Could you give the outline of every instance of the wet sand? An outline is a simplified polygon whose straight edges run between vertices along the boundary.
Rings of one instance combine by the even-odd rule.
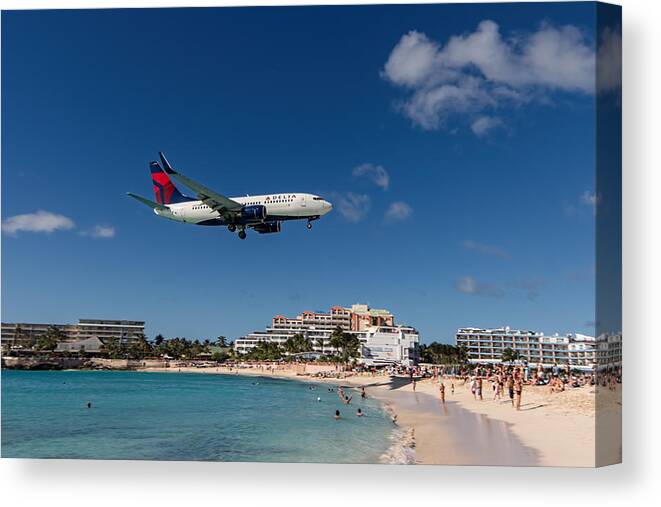
[[[539,464],[537,451],[524,445],[520,439],[512,432],[509,424],[462,408],[457,402],[447,401],[444,405],[436,398],[429,394],[392,389],[379,388],[366,388],[367,393],[392,408],[397,415],[398,425],[414,428],[416,462],[427,464],[472,465],[504,465],[531,466]]]

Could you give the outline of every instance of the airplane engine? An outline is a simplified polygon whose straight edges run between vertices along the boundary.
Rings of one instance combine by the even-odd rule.
[[[253,205],[249,206],[245,206],[241,211],[241,218],[245,220],[261,220],[265,219],[267,214],[265,206],[261,205]]]
[[[276,233],[280,232],[281,228],[281,223],[276,221],[272,222],[267,222],[253,227],[255,231],[261,234]]]

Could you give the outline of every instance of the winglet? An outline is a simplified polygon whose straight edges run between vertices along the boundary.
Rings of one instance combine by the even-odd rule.
[[[177,174],[172,167],[162,152],[158,152],[163,165],[164,169],[167,174]]]

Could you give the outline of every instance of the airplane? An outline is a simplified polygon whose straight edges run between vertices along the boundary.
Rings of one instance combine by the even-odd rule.
[[[246,238],[246,229],[251,228],[260,234],[277,233],[281,231],[281,222],[293,220],[307,220],[307,228],[312,229],[312,221],[317,220],[332,210],[332,204],[317,195],[297,192],[238,197],[226,197],[196,182],[173,169],[163,153],[158,153],[163,166],[156,161],[149,162],[156,201],[155,202],[130,192],[126,194],[152,209],[156,215],[179,222],[208,226],[226,226],[231,233],[238,231],[238,237],[242,240]],[[195,198],[184,195],[175,187],[170,177],[193,190],[197,194]]]

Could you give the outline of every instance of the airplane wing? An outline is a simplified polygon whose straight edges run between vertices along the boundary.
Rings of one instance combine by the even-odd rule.
[[[236,212],[242,209],[243,205],[224,196],[206,187],[175,171],[168,162],[163,153],[159,152],[160,157],[163,164],[164,169],[166,173],[194,191],[199,199],[213,209],[221,213],[228,212]]]

